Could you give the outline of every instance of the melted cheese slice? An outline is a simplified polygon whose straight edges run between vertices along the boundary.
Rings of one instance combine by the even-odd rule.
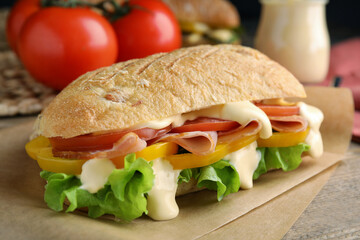
[[[155,176],[154,186],[148,194],[147,201],[148,216],[155,220],[168,220],[174,218],[178,215],[179,211],[178,205],[175,200],[175,193],[176,195],[178,177],[181,170],[174,170],[171,164],[167,161],[160,158],[158,158],[153,161],[153,169]]]
[[[82,184],[81,188],[86,190],[91,193],[95,193],[102,188],[103,188],[108,179],[109,176],[115,168],[115,166],[111,160],[107,159],[101,159],[95,158],[85,162],[82,167],[82,172],[80,176],[80,179]]]
[[[237,151],[231,153],[224,157],[225,160],[229,160],[231,164],[233,164],[235,167],[239,175],[240,181],[241,186],[240,184],[241,189],[249,189],[253,187],[253,175],[258,166],[259,163],[261,159],[261,154],[260,152],[256,150],[257,146],[257,142],[256,141]]]
[[[145,122],[135,127],[140,128],[146,127],[156,129],[160,129],[165,127],[171,124],[175,127],[181,126],[188,120],[194,120],[200,117],[206,117],[224,119],[228,120],[235,121],[242,125],[247,125],[250,121],[256,120],[260,122],[262,126],[260,133],[260,138],[268,138],[272,135],[272,131],[271,124],[267,116],[261,109],[257,107],[249,101],[243,101],[231,103],[218,105],[192,112],[176,115],[165,119],[153,121]]]
[[[309,133],[305,140],[306,144],[310,145],[310,149],[309,152],[310,156],[314,157],[315,158],[320,157],[323,153],[323,145],[322,138],[320,132],[320,126],[324,118],[324,116],[322,112],[317,108],[313,106],[308,105],[302,102],[299,102],[298,105],[300,108],[300,115],[306,119],[307,119],[310,129]]]

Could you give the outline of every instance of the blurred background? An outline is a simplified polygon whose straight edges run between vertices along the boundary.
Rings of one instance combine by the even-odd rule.
[[[326,7],[326,15],[331,41],[331,43],[335,43],[341,40],[353,37],[360,35],[360,0],[330,0]],[[254,36],[255,32],[258,22],[260,14],[261,6],[259,1],[238,0],[238,1],[233,0],[232,2],[236,5],[237,8],[240,13],[241,19],[244,27],[247,32],[246,36]],[[252,41],[246,38],[244,40],[244,45],[252,44]]]
[[[360,0],[330,0],[326,7],[327,20],[331,41],[332,44],[342,40],[360,35]],[[235,5],[239,12],[241,17],[242,24],[245,30],[245,34],[243,38],[243,45],[249,46],[253,46],[253,40],[260,15],[261,5],[259,1],[255,0],[232,0],[231,2]],[[17,1],[13,0],[0,0],[0,8],[7,8],[12,6]]]
[[[330,60],[330,69],[326,77],[322,76],[316,83],[327,86],[332,85],[347,87],[352,88],[355,99],[356,108],[360,110],[360,64],[358,61],[360,58],[360,0],[330,0],[326,5],[326,17],[327,25],[330,37],[330,42],[333,47],[340,43],[347,43],[337,49],[332,49]],[[0,0],[0,108],[0,117],[4,117],[35,114],[42,110],[57,92],[50,88],[36,82],[24,68],[19,60],[13,52],[9,50],[5,35],[5,29],[6,17],[10,8],[15,4],[16,0]],[[240,30],[241,34],[241,44],[245,46],[255,47],[254,39],[259,23],[262,4],[257,0],[232,0],[240,16],[241,22]],[[310,74],[320,67],[314,67],[322,62],[328,65],[328,61],[321,61],[313,58],[320,55],[315,53],[309,62],[303,59],[295,61],[299,68],[304,67],[305,63],[310,66]],[[299,39],[299,31],[294,30],[297,36],[293,38],[299,45],[305,42]],[[263,45],[269,43],[269,37],[265,35]],[[342,84],[338,81],[334,83],[334,79],[338,77],[342,77]],[[358,135],[360,140],[360,111],[358,118],[359,131]],[[282,64],[282,62],[264,51],[268,55]],[[314,41],[310,41],[308,45],[313,45]],[[97,2],[101,0],[90,0],[93,2]],[[173,0],[162,0],[166,2]],[[207,9],[202,6],[202,10]],[[227,15],[229,11],[224,11]],[[189,28],[194,28],[193,24]],[[268,49],[273,49],[271,45]],[[285,63],[290,61],[286,59]],[[326,55],[327,60],[330,58]],[[315,29],[314,24],[311,25]],[[301,80],[299,76],[295,76]]]
[[[360,35],[360,0],[330,0],[326,6],[326,10],[327,20],[331,43],[335,43],[341,40],[353,37]],[[231,1],[236,5],[238,9],[245,28],[248,33],[247,35],[254,36],[260,13],[261,4],[257,1],[252,1],[241,0],[237,1]],[[250,44],[252,42],[245,42]]]

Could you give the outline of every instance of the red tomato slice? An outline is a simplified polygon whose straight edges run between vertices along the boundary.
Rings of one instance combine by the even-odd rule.
[[[287,116],[298,115],[300,111],[298,106],[288,106],[270,105],[261,105],[256,104],[256,106],[260,108],[262,110],[269,116]]]
[[[121,132],[116,132],[101,134],[95,135],[97,134],[89,134],[75,137],[66,139],[59,137],[54,137],[49,139],[52,146],[54,150],[61,151],[93,151],[111,149],[114,143],[120,139],[121,137],[130,132],[131,131],[123,131]],[[153,138],[158,137],[170,131],[171,127],[170,126],[160,129],[143,128],[132,131],[138,135],[142,139],[146,141]]]
[[[220,119],[212,118],[201,117],[194,120],[189,120],[185,122],[183,126],[177,127],[172,129],[171,132],[178,133],[184,132],[199,131],[227,131],[231,130],[240,126],[240,124],[235,121],[224,120]]]

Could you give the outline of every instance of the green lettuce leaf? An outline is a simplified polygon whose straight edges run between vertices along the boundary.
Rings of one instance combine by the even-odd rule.
[[[50,208],[56,211],[62,211],[65,198],[71,203],[65,212],[71,212],[79,208],[87,207],[89,216],[94,218],[99,217],[105,214],[111,214],[125,221],[130,221],[138,217],[147,212],[146,206],[147,204],[146,193],[150,191],[154,182],[154,174],[151,166],[152,164],[141,158],[136,159],[135,154],[130,154],[125,157],[124,169],[116,169],[111,173],[105,186],[96,193],[92,194],[81,188],[81,183],[80,179],[73,175],[43,171],[40,174],[47,182],[44,199]],[[217,197],[218,201],[222,200],[226,195],[238,191],[240,187],[240,181],[238,173],[233,165],[226,160],[222,160],[205,167],[181,170],[177,183],[188,182],[192,179],[196,179],[198,188],[205,187],[211,190],[217,191]],[[282,169],[285,171],[289,171],[298,167],[301,162],[301,155],[304,151],[308,151],[310,147],[305,144],[300,144],[296,146],[280,148],[258,148],[257,150],[261,152],[261,159],[252,179],[256,179],[261,175],[265,173],[270,169]]]
[[[59,173],[53,173],[45,171],[41,172],[40,176],[49,182],[45,187],[45,194],[44,198],[49,207],[56,211],[62,211],[65,198],[71,203],[65,211],[70,212],[82,207],[88,207],[88,215],[94,218],[99,217],[105,214],[112,214],[118,218],[126,221],[130,221],[138,217],[147,212],[146,205],[147,204],[145,194],[152,189],[154,178],[154,174],[150,163],[141,158],[136,159],[134,154],[130,154],[125,157],[125,164],[124,169],[116,169],[111,173],[105,186],[96,193],[92,194],[81,188],[81,182],[76,176]]]
[[[191,178],[196,178],[199,173],[200,168],[194,168],[190,169],[183,169],[180,173],[178,179],[178,184],[182,184],[180,183],[185,182],[188,183],[189,182]]]
[[[41,177],[48,181],[47,185],[45,187],[45,192],[44,199],[50,208],[56,211],[63,211],[63,204],[66,196],[66,192],[73,188],[81,185],[80,180],[73,175],[69,175],[62,173],[53,173],[45,171],[42,171],[40,174]]]
[[[302,160],[301,156],[304,151],[308,151],[310,148],[310,146],[306,144],[302,143],[295,146],[287,147],[263,147],[256,149],[261,152],[261,159],[256,170],[253,175],[254,180],[271,169],[281,169],[284,171],[290,171],[296,169],[300,164]]]
[[[197,185],[199,187],[205,187],[211,190],[217,190],[217,198],[219,202],[227,195],[238,191],[240,187],[240,181],[239,176],[234,166],[225,160],[221,160],[217,162],[205,167],[200,168],[199,174],[196,178],[198,182]]]

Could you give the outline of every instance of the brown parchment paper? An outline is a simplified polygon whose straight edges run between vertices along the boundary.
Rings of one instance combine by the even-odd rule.
[[[299,217],[304,210],[309,204],[327,181],[336,168],[338,164],[335,164],[327,169],[273,199],[266,203],[215,231],[214,231],[199,238],[200,240],[209,239],[224,239],[229,240],[246,239],[248,240],[255,239],[277,240],[282,238]]]
[[[353,115],[353,105],[351,93],[346,89],[338,89],[319,87],[311,87],[306,89],[309,97],[306,101],[322,109],[325,115],[325,120],[321,130],[323,134],[325,150],[324,155],[318,159],[313,159],[306,157],[301,165],[297,170],[290,172],[273,171],[263,176],[255,182],[253,190],[243,190],[228,196],[221,202],[217,202],[215,192],[203,191],[187,195],[177,199],[180,209],[180,215],[175,220],[156,222],[146,217],[138,219],[129,224],[125,224],[105,219],[91,219],[79,212],[71,214],[57,213],[47,208],[43,200],[43,195],[45,182],[39,177],[40,170],[35,161],[30,159],[25,153],[24,148],[32,129],[32,122],[0,131],[0,239],[142,239],[216,239],[223,237],[227,239],[256,238],[278,239],[285,233],[291,225],[279,226],[279,230],[273,229],[270,236],[263,232],[263,226],[274,221],[288,219],[293,223],[306,206],[311,200],[328,177],[330,172],[324,171],[338,162],[342,157],[348,146],[350,140]],[[291,212],[285,215],[282,208],[276,207],[280,202]],[[301,187],[312,194],[306,196],[301,194]],[[292,201],[292,208],[285,200],[290,197],[298,201]],[[259,225],[258,229],[253,227],[254,221]],[[240,227],[244,228],[243,232],[235,230]],[[315,184],[320,186],[316,188],[310,188]],[[271,210],[272,214],[264,214]],[[294,213],[290,214],[295,207]]]

